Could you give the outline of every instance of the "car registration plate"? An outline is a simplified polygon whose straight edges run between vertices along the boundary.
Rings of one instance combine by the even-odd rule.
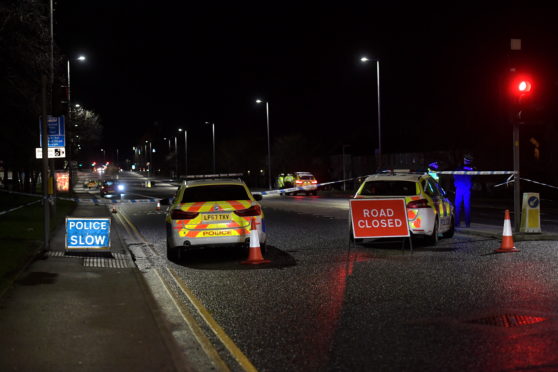
[[[225,214],[221,213],[208,213],[202,215],[202,220],[205,222],[223,222],[230,221],[232,216],[228,213]]]

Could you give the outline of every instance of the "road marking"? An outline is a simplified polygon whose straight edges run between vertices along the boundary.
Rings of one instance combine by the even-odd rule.
[[[146,245],[153,254],[157,256],[159,255],[153,248],[146,239],[138,230],[132,222],[130,221],[122,210],[119,211],[118,214],[129,226],[134,232],[134,235]]]
[[[225,372],[231,370],[229,368],[219,355],[217,351],[214,347],[192,315],[184,305],[175,296],[167,283],[162,277],[157,269],[155,269],[155,273],[165,289],[167,293],[182,316],[183,319],[206,354],[210,359],[217,370]]]
[[[177,275],[173,270],[166,267],[166,269],[192,304],[209,327],[217,337],[229,351],[233,357],[246,372],[257,372],[257,369],[235,344],[208,312],[202,304],[200,300],[198,300],[185,284]]]
[[[200,302],[193,294],[186,285],[176,274],[176,273],[167,267],[165,267],[171,277],[191,303],[209,327],[219,340],[227,349],[240,366],[247,372],[259,372],[218,324]],[[155,268],[155,272],[186,322],[203,349],[209,357],[221,371],[230,371],[230,370],[209,340],[203,333],[199,325],[185,307],[174,297],[167,284],[159,273]],[[133,234],[147,246],[156,256],[160,256],[151,246],[130,220],[121,211],[117,214],[123,223],[129,226],[133,230]]]

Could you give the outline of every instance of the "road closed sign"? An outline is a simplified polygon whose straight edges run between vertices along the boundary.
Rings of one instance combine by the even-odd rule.
[[[66,217],[66,250],[93,250],[97,251],[110,249],[110,226],[111,222],[110,218],[76,218]]]
[[[391,199],[354,199],[350,200],[350,208],[352,227],[354,238],[377,238],[406,237],[410,236],[407,219],[407,215],[405,199],[399,198]]]

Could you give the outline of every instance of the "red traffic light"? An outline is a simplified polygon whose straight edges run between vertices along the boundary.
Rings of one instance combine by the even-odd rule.
[[[528,93],[531,91],[532,87],[530,81],[526,80],[521,80],[518,85],[517,88],[518,92],[523,93]]]
[[[511,85],[511,94],[518,96],[522,96],[529,95],[533,90],[533,80],[529,76],[521,75],[514,78]]]

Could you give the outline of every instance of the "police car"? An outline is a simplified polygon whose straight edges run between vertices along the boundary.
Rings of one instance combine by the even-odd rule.
[[[354,197],[358,199],[375,199],[400,197],[405,199],[409,226],[412,235],[423,235],[431,245],[437,244],[440,235],[445,238],[451,238],[454,234],[454,206],[446,196],[445,190],[427,173],[416,173],[406,170],[395,170],[368,176],[360,186]]]
[[[261,249],[265,251],[266,237],[263,212],[261,206],[258,202],[262,199],[262,195],[252,195],[245,183],[239,179],[202,179],[198,180],[186,181],[178,189],[173,200],[163,200],[162,204],[170,204],[166,216],[167,248],[167,258],[172,261],[179,259],[182,251],[199,247],[228,245],[233,246],[245,246],[249,243],[251,223],[254,218],[258,234]]]
[[[289,187],[304,187],[304,189],[299,191],[295,191],[288,193],[291,195],[295,195],[300,192],[306,193],[308,195],[317,195],[317,189],[318,191],[317,183],[318,183],[315,177],[312,173],[308,172],[295,172],[293,176],[294,180],[294,184]]]

